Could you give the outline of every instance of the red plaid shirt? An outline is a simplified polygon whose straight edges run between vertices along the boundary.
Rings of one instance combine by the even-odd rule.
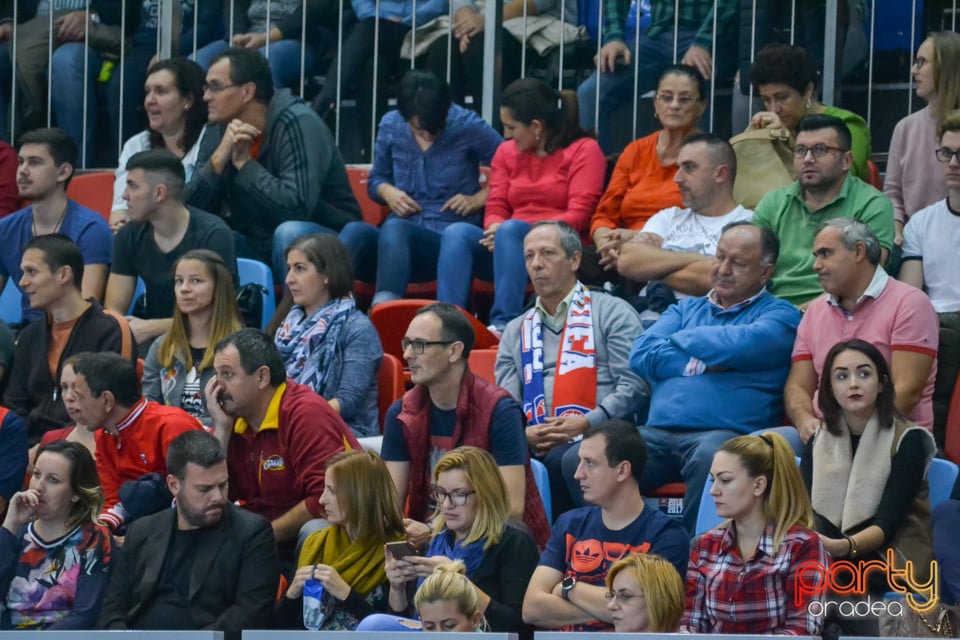
[[[702,535],[692,553],[687,572],[687,603],[679,632],[694,633],[771,634],[792,635],[820,635],[824,618],[808,614],[808,604],[823,597],[804,595],[801,606],[795,606],[795,577],[798,566],[804,562],[817,561],[825,568],[828,564],[828,556],[816,533],[799,525],[790,528],[779,548],[774,550],[773,527],[769,527],[761,538],[753,558],[745,562],[736,543],[736,526],[732,523],[726,527],[714,529]],[[805,579],[805,584],[815,584],[814,569]]]

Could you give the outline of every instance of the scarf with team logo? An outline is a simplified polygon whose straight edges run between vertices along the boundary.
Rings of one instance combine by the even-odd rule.
[[[569,305],[554,372],[553,395],[551,405],[554,416],[573,415],[583,415],[596,407],[597,372],[590,292],[578,281]],[[521,357],[523,384],[523,408],[528,426],[543,424],[547,416],[543,375],[543,354],[542,323],[540,315],[535,307],[525,314],[521,328]]]

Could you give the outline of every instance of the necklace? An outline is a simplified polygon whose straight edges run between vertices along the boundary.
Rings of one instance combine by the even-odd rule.
[[[946,610],[941,609],[939,619],[936,625],[930,623],[924,615],[917,614],[927,629],[937,636],[949,637],[953,637],[953,628],[949,614]]]
[[[53,234],[59,231],[66,214],[69,207],[69,200],[65,205],[65,206],[58,219],[53,229],[48,234]],[[34,237],[38,237],[36,221],[35,216],[32,220],[32,234]]]

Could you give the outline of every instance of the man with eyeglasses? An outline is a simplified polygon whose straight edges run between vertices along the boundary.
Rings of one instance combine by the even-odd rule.
[[[351,189],[343,161],[328,128],[308,105],[285,89],[275,91],[269,64],[255,49],[229,48],[215,57],[207,73],[204,95],[210,120],[198,154],[196,169],[187,187],[185,202],[200,209],[224,215],[236,235],[238,256],[256,259],[272,265],[274,278],[280,283],[286,270],[284,250],[296,237],[309,233],[338,231],[349,222],[361,220],[359,206]]]
[[[865,223],[847,218],[838,218],[826,222],[816,236],[813,247],[814,261],[813,269],[825,293],[810,303],[799,325],[792,355],[793,362],[784,390],[786,411],[802,442],[806,443],[822,424],[816,394],[822,376],[831,374],[822,370],[829,350],[839,342],[855,338],[869,342],[880,350],[890,366],[896,409],[919,425],[931,430],[933,425],[932,397],[937,366],[938,330],[937,316],[928,298],[919,290],[889,277],[880,264],[881,248],[875,232]]]
[[[952,111],[939,124],[938,137],[941,145],[935,151],[937,160],[942,163],[943,178],[949,197],[915,213],[904,228],[903,261],[899,277],[902,281],[926,291],[939,317],[939,344],[936,381],[933,395],[934,435],[939,447],[944,445],[946,421],[953,389],[960,367],[960,281],[957,270],[956,252],[960,244],[960,111]]]
[[[474,375],[466,365],[475,340],[473,328],[464,313],[452,304],[436,303],[417,310],[401,342],[414,387],[388,409],[384,419],[384,433],[381,455],[397,487],[401,503],[408,501],[407,512],[413,520],[407,526],[408,534],[414,540],[424,539],[430,533],[424,524],[433,514],[433,502],[430,498],[431,473],[436,463],[443,454],[459,446],[473,446],[489,451],[500,469],[510,498],[511,517],[525,522],[540,547],[546,542],[550,526],[530,470],[521,410],[507,391]]]
[[[766,194],[756,207],[753,222],[759,226],[772,229],[780,241],[781,251],[770,286],[771,293],[803,309],[812,300],[823,292],[813,269],[813,240],[819,226],[828,220],[841,217],[859,220],[870,226],[881,244],[880,264],[885,264],[893,245],[894,223],[892,204],[882,193],[849,173],[852,162],[850,130],[843,121],[833,116],[816,114],[806,116],[797,123],[794,163],[797,179],[795,183]]]
[[[329,404],[309,387],[288,380],[281,357],[271,338],[258,329],[244,329],[223,339],[215,347],[214,366],[216,373],[204,390],[206,404],[212,420],[211,428],[226,450],[230,481],[230,500],[239,502],[244,508],[270,520],[283,559],[292,561],[295,543],[323,524],[305,526],[309,521],[323,518],[325,514],[319,500],[324,488],[326,460],[344,450],[359,449],[360,445],[351,431]]]

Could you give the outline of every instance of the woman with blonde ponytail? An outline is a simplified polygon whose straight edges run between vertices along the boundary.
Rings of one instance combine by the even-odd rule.
[[[745,435],[728,440],[715,455],[710,473],[713,484],[710,493],[715,502],[718,515],[729,520],[719,527],[702,535],[692,552],[687,574],[687,603],[679,632],[696,633],[723,633],[820,635],[824,618],[811,614],[809,605],[819,596],[796,592],[796,584],[817,584],[818,569],[828,566],[828,557],[818,535],[810,529],[813,519],[811,505],[791,447],[783,437],[773,432],[758,435]]]

